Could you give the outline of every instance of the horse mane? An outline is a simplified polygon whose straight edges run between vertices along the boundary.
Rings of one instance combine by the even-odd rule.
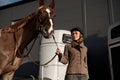
[[[36,17],[36,12],[35,12],[31,14],[22,19],[18,20],[20,21],[15,22],[15,24],[11,24],[11,25],[6,27],[1,30],[4,32],[9,32],[7,33],[15,32],[22,28],[26,25],[27,25],[27,24],[31,19],[35,20],[33,19],[35,15]]]

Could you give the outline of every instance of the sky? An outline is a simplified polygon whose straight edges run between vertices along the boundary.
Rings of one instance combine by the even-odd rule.
[[[0,7],[8,4],[14,3],[19,1],[23,1],[21,0],[0,0]]]

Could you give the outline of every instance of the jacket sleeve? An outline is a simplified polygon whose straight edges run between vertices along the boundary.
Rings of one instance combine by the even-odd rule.
[[[88,49],[84,44],[83,42],[83,49],[84,47],[83,52],[85,55],[86,53],[85,58],[85,63],[87,67],[87,53]]]
[[[59,59],[60,62],[64,64],[67,64],[68,62],[68,49],[67,44],[64,49],[64,53],[62,55],[62,53],[58,55]]]

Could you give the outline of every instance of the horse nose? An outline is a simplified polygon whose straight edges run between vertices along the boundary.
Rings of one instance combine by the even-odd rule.
[[[44,29],[45,33],[51,33],[48,31],[50,30],[46,28]]]
[[[48,32],[48,30],[49,29],[45,28],[45,31]]]

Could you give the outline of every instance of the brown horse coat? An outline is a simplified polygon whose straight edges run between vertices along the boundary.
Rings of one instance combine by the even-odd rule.
[[[49,37],[53,32],[53,28],[50,27],[53,27],[53,23],[51,22],[54,17],[54,0],[52,0],[52,1],[49,6],[44,6],[44,0],[40,0],[40,6],[36,12],[15,23],[14,25],[9,26],[2,29],[0,29],[0,75],[2,75],[2,80],[12,80],[14,73],[19,67],[22,61],[23,57],[23,52],[24,50],[27,46],[36,36],[37,34],[38,36],[38,31],[40,31],[43,35],[44,37],[49,38]]]

